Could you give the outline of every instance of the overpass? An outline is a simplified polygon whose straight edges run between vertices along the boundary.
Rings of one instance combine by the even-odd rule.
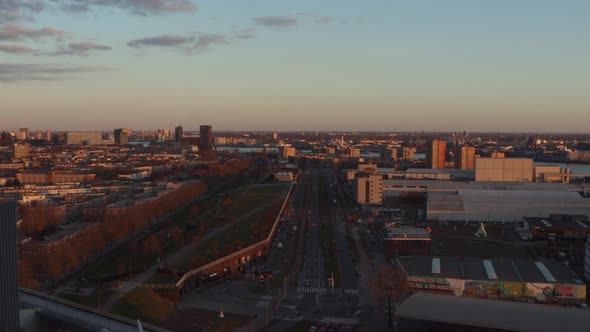
[[[85,327],[91,330],[101,331],[122,332],[135,332],[139,331],[162,332],[169,332],[169,331],[149,324],[145,324],[112,314],[100,311],[77,304],[49,295],[25,288],[19,288],[19,295],[20,303],[22,307],[29,307],[43,310],[45,312],[49,313],[51,317],[76,325]]]

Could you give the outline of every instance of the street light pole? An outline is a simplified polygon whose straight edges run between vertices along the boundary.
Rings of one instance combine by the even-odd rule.
[[[393,327],[392,317],[391,302],[391,294],[388,294],[388,319],[389,317],[388,327],[391,328]]]

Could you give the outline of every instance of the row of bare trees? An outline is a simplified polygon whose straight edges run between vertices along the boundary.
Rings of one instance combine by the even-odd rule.
[[[111,214],[106,210],[98,214],[98,222],[89,222],[86,227],[75,233],[51,242],[45,241],[32,241],[22,245],[21,252],[26,252],[26,255],[21,255],[21,283],[32,286],[48,279],[52,281],[58,280],[66,273],[70,272],[97,255],[106,251],[115,244],[133,236],[161,218],[165,218],[168,213],[184,206],[200,194],[207,190],[206,185],[200,181],[195,183],[187,184],[172,192],[163,195],[141,205],[131,207],[125,211],[115,214]],[[46,207],[36,207],[40,210],[32,209],[24,215],[24,227],[33,234],[47,229],[48,225],[54,225],[53,219],[44,215],[42,211],[46,211]],[[160,248],[160,242],[157,236],[148,236],[136,250],[148,254]]]

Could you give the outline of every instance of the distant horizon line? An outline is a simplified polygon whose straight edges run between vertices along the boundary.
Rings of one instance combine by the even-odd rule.
[[[476,134],[525,134],[548,135],[566,134],[575,135],[590,135],[588,132],[571,131],[502,131],[480,130],[440,130],[436,131],[416,130],[396,130],[392,131],[376,130],[315,130],[311,129],[301,130],[280,130],[258,129],[251,130],[243,129],[222,129],[216,130],[213,125],[213,132],[222,133],[296,133],[313,134],[317,133],[328,134],[449,134],[462,133],[466,132],[471,135]],[[81,132],[112,132],[116,129],[125,128],[139,133],[144,132],[156,132],[160,129],[166,129],[170,127],[162,127],[154,129],[135,129],[131,127],[117,127],[110,129],[52,129],[48,128],[40,129],[30,129],[26,127],[22,127],[15,129],[3,129],[4,132],[17,132],[22,128],[27,128],[31,134],[39,130],[44,131],[49,130],[54,133]],[[183,126],[183,133],[199,133],[199,128],[187,130]]]

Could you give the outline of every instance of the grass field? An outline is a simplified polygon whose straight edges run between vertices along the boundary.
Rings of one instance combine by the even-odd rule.
[[[225,313],[223,318],[219,317],[220,311],[212,311],[206,310],[193,309],[189,310],[176,312],[163,322],[161,324],[162,327],[178,332],[194,332],[207,331],[226,332],[235,331],[242,327],[253,319],[253,317],[244,316],[227,313]]]
[[[267,205],[266,207],[255,212],[243,220],[229,228],[224,232],[198,245],[195,250],[185,257],[181,258],[175,265],[178,269],[184,271],[192,269],[198,266],[203,265],[237,250],[248,246],[265,239],[268,235],[283,203],[283,199],[287,188],[285,184],[274,185],[254,186],[250,187],[236,198],[234,202],[226,211],[222,211],[219,215],[228,218],[232,216],[243,216],[263,206]],[[222,219],[224,224],[231,220]]]
[[[131,319],[139,319],[145,322],[156,324],[158,324],[164,320],[174,312],[175,308],[173,303],[162,298],[152,291],[145,289],[139,288],[130,292],[123,298],[114,305],[111,311],[115,314],[130,318]]]
[[[220,215],[231,217],[239,217],[247,213],[257,207],[265,204],[281,196],[288,186],[285,184],[274,184],[270,185],[264,185],[252,186],[238,196],[232,198],[234,201],[232,205],[225,210],[221,211]]]
[[[99,305],[99,301],[103,304],[112,296],[117,292],[115,291],[103,291],[102,294],[102,300],[98,294],[94,294],[89,296],[67,293],[61,293],[56,296],[59,298],[79,304],[92,308],[97,308]]]

